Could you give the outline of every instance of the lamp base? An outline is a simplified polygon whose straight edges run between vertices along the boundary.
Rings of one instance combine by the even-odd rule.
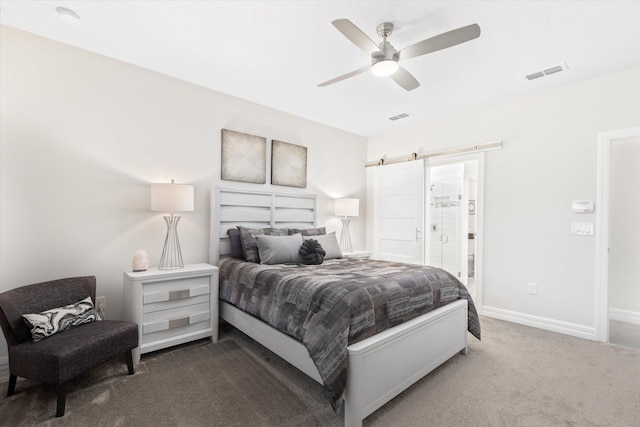
[[[341,248],[344,253],[349,253],[353,251],[351,240],[349,227],[351,219],[347,217],[341,219],[343,226],[341,233],[340,244]]]
[[[180,269],[184,267],[177,231],[177,226],[181,217],[172,215],[163,217],[167,225],[167,233],[163,250],[158,268],[159,270]]]

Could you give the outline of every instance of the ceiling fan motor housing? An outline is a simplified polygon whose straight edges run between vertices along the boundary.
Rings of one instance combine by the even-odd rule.
[[[398,62],[399,58],[399,52],[386,40],[392,33],[394,27],[392,23],[386,22],[381,24],[377,28],[377,32],[379,36],[383,38],[382,42],[378,45],[380,50],[372,53],[371,56],[372,60],[371,65],[373,66],[379,62],[388,60]]]
[[[392,23],[388,22],[383,22],[385,23],[380,24],[376,29],[379,36],[385,39],[391,35],[393,31],[394,26]]]

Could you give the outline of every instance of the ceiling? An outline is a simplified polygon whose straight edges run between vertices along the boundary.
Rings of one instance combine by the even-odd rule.
[[[370,136],[455,112],[525,95],[640,64],[640,1],[168,1],[2,1],[0,5],[0,23],[7,25],[235,96],[361,135]],[[479,24],[482,32],[479,38],[451,48],[400,62],[422,85],[409,93],[386,77],[376,77],[368,72],[321,89],[317,84],[367,65],[371,59],[330,24],[336,18],[348,18],[378,44],[376,26],[382,22],[392,22],[396,28],[389,40],[398,50],[439,33],[474,23]],[[81,17],[80,25],[70,25],[62,21],[55,11],[59,5],[71,9]],[[569,70],[529,81],[525,75],[565,63]],[[393,122],[388,118],[407,112],[410,116]]]

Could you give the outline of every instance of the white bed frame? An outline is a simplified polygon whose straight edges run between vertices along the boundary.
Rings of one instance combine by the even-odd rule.
[[[467,354],[467,300],[459,300],[354,344],[348,346],[348,366],[345,399],[344,426],[349,427],[362,426],[362,420],[431,371],[459,352]],[[316,225],[317,199],[316,195],[271,193],[225,189],[213,189],[211,196],[211,231],[210,262],[216,265],[220,256],[231,253],[226,231],[239,225],[261,228],[268,227],[310,228]],[[320,376],[306,349],[302,344],[267,324],[225,302],[220,300],[220,317],[322,384]]]

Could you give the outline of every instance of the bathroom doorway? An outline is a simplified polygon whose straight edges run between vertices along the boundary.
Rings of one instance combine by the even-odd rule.
[[[478,300],[477,271],[481,270],[479,252],[482,246],[478,244],[478,207],[481,202],[478,187],[480,164],[483,159],[483,153],[473,155],[445,158],[429,159],[426,166],[427,213],[427,239],[425,239],[425,254],[426,264],[440,267],[458,278],[468,289],[474,299]]]

